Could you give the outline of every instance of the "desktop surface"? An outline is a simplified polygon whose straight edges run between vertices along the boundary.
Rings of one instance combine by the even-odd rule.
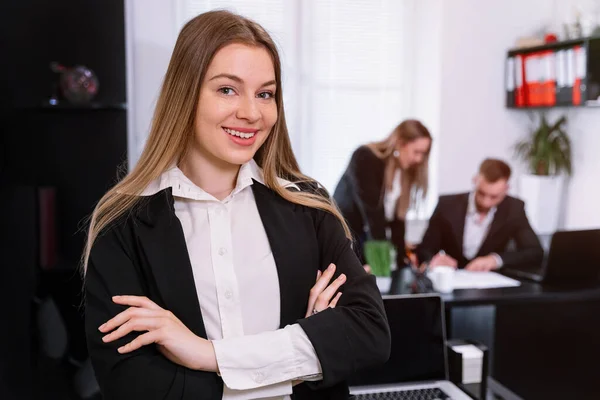
[[[595,282],[583,283],[568,282],[554,283],[539,283],[521,279],[521,285],[517,287],[510,287],[486,289],[457,289],[450,293],[441,295],[446,307],[474,305],[490,305],[511,304],[529,302],[575,301],[583,299],[600,299],[600,283]],[[413,294],[413,284],[414,278],[408,269],[392,271],[392,280],[389,291],[381,293],[386,297],[390,295]]]

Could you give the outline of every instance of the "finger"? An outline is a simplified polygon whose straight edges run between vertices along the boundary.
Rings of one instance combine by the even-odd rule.
[[[99,327],[99,330],[104,333],[109,332],[127,322],[132,318],[137,317],[147,317],[156,316],[157,310],[151,310],[143,308],[135,307],[131,307],[118,314],[114,317]]]
[[[368,273],[370,274],[372,271],[371,267],[369,266],[371,265],[366,264],[364,265],[363,266],[364,270]]]
[[[338,278],[331,283],[318,297],[314,307],[318,309],[316,310],[321,310],[327,307],[334,295],[339,289],[346,281],[346,277],[345,274],[341,274]]]
[[[331,308],[335,308],[342,294],[342,292],[339,292],[330,303],[329,306]]]
[[[316,281],[318,281],[322,274],[323,273],[319,270],[317,270],[317,276]]]
[[[141,335],[136,338],[131,342],[125,345],[118,348],[118,352],[122,354],[131,352],[136,350],[140,348],[145,345],[147,345],[158,342],[160,335],[160,331],[156,330],[157,331],[152,331]]]
[[[336,267],[334,264],[330,264],[328,268],[321,274],[319,278],[315,284],[311,289],[309,297],[315,300],[322,291],[326,288],[334,274]]]
[[[327,285],[328,285],[335,272],[336,268],[335,264],[331,263],[325,271],[323,271],[317,282],[317,285],[321,286],[323,290]]]
[[[101,339],[106,343],[108,343],[121,338],[125,336],[133,331],[148,331],[155,330],[163,326],[165,320],[161,318],[135,318],[122,325],[116,330],[105,336]]]
[[[151,300],[144,296],[134,296],[124,295],[120,296],[113,296],[112,300],[115,304],[128,305],[137,307],[141,307],[151,309],[156,309],[161,310],[159,309],[163,309],[157,305]]]

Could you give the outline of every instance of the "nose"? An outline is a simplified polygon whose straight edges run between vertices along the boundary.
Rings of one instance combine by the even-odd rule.
[[[257,103],[258,100],[252,96],[241,96],[238,108],[235,116],[239,119],[243,119],[249,122],[255,122],[259,119],[261,115],[259,107]]]

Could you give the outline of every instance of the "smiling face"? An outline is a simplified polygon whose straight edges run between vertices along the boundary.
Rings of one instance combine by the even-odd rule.
[[[217,52],[209,66],[201,86],[199,100],[195,118],[194,146],[197,154],[215,164],[241,165],[251,160],[267,138],[277,120],[278,113],[275,96],[276,80],[272,58],[265,48],[235,43],[224,47]]]

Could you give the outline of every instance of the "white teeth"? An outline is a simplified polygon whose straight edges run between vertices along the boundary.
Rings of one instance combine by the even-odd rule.
[[[256,134],[254,133],[245,133],[230,129],[226,128],[223,128],[226,132],[232,135],[240,137],[246,139],[248,139],[254,136]]]

